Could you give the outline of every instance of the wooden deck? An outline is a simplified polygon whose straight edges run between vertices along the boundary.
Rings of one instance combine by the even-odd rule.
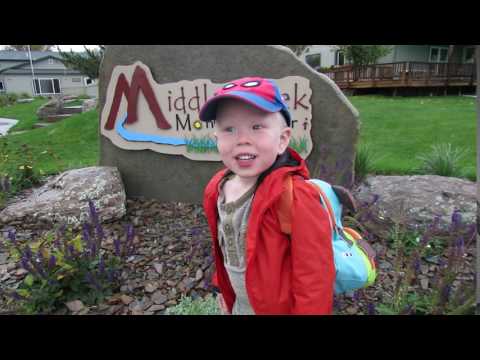
[[[451,87],[472,86],[476,86],[476,64],[440,63],[405,62],[361,66],[353,66],[349,65],[331,69],[324,73],[342,89],[389,88],[414,87]]]

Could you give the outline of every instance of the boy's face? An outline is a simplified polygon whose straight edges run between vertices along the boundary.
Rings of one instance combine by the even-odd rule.
[[[288,145],[291,134],[291,129],[287,127],[285,121],[280,113],[270,113],[264,112],[240,101],[230,100],[224,100],[219,104],[217,112],[215,135],[219,152],[224,164],[238,176],[245,180],[256,181],[259,175],[273,164],[277,156],[285,151]]]

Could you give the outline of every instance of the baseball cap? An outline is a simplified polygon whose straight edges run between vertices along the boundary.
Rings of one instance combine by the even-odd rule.
[[[287,105],[283,99],[277,84],[272,80],[259,77],[246,77],[239,79],[230,81],[220,89],[204,104],[199,113],[200,120],[205,121],[209,121],[215,119],[218,105],[221,100],[226,99],[237,99],[249,104],[261,110],[272,113],[281,112],[285,119],[288,126],[291,126],[291,116]]]

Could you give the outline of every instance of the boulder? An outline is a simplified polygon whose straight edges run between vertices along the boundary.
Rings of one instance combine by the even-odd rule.
[[[64,106],[64,102],[63,98],[59,97],[54,97],[49,101],[38,109],[36,115],[41,119],[45,119],[52,115],[54,115],[61,114]]]
[[[467,180],[456,178],[431,175],[424,175],[420,176],[370,176],[354,190],[355,198],[361,203],[370,202],[378,194],[378,200],[373,207],[374,213],[387,223],[400,222],[406,222],[413,228],[430,224],[437,215],[439,219],[438,227],[443,230],[447,230],[451,223],[452,214],[456,210],[460,212],[463,222],[470,224],[475,222],[477,213],[476,204],[476,183]]]
[[[82,112],[86,112],[95,109],[97,105],[97,99],[95,98],[93,99],[88,99],[84,100],[82,107]]]
[[[33,224],[40,224],[48,226],[55,224],[67,224],[76,228],[89,219],[89,208],[88,199],[92,200],[99,214],[100,222],[112,221],[123,217],[126,213],[126,195],[118,168],[112,167],[89,167],[65,172],[54,178],[41,187],[37,189],[27,198],[11,204],[0,212],[0,225],[7,225],[12,223]]]

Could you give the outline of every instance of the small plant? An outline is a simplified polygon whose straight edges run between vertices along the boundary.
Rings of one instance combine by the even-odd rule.
[[[180,302],[175,306],[168,308],[166,312],[167,315],[221,315],[221,312],[217,304],[217,299],[210,294],[203,298],[198,298],[194,300],[190,297],[182,296]]]
[[[20,99],[24,99],[31,98],[31,95],[29,93],[25,92],[21,92],[19,95],[19,96]]]
[[[358,147],[355,158],[355,181],[358,183],[362,181],[368,174],[374,172],[374,168],[375,164],[378,160],[378,157],[374,153],[370,145],[366,144],[363,144]]]
[[[306,137],[304,135],[303,137],[298,139],[293,137],[290,140],[289,147],[290,147],[300,154],[308,152],[307,151],[308,141]]]
[[[417,156],[417,159],[421,161],[421,165],[417,170],[424,174],[430,174],[451,177],[462,177],[462,168],[460,163],[466,154],[465,150],[457,148],[453,148],[451,144],[446,144],[432,145],[432,148],[431,152]]]
[[[187,152],[194,153],[218,153],[217,145],[215,141],[210,138],[209,136],[205,136],[200,138],[194,136],[189,139],[185,139],[186,143]]]
[[[110,296],[119,285],[119,278],[123,257],[132,255],[134,250],[133,243],[134,232],[131,224],[127,229],[126,240],[122,245],[119,239],[114,240],[114,254],[109,254],[102,249],[102,241],[105,237],[94,203],[89,200],[90,222],[83,224],[83,229],[81,235],[74,236],[70,230],[63,226],[55,232],[46,235],[30,244],[21,244],[16,238],[14,230],[9,231],[6,245],[11,257],[28,273],[16,290],[10,292],[10,301],[16,300],[20,307],[20,312],[25,314],[50,313],[66,302],[74,300],[79,300],[88,305],[92,305],[102,301],[105,297]]]
[[[462,223],[460,212],[456,211],[452,214],[452,222],[448,234],[444,234],[437,228],[439,219],[435,219],[422,235],[417,246],[407,250],[408,243],[400,241],[406,237],[398,228],[398,223],[393,235],[396,243],[396,259],[393,271],[394,277],[394,287],[393,294],[387,296],[384,302],[377,306],[376,311],[380,314],[416,314],[420,315],[445,314],[466,314],[473,313],[475,302],[475,293],[473,284],[462,283],[455,285],[457,279],[466,254],[464,250],[471,245],[476,235],[476,224],[467,225]],[[412,287],[419,279],[422,260],[428,256],[432,241],[436,241],[444,246],[448,252],[445,259],[440,253],[438,264],[438,271],[429,289],[423,292],[413,291]]]

